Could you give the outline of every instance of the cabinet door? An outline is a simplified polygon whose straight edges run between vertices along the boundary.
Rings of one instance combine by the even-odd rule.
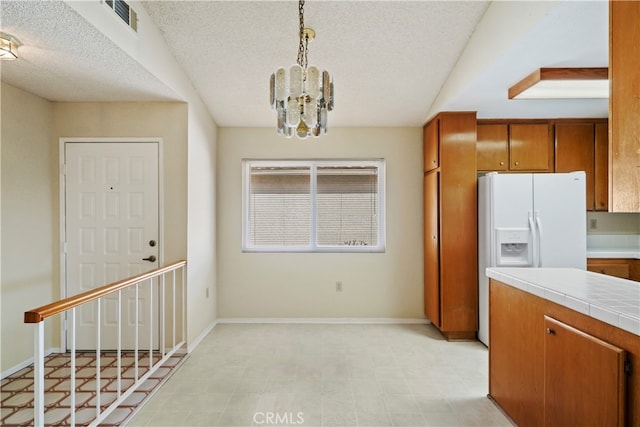
[[[609,1],[609,63],[610,93],[609,108],[610,142],[610,187],[609,200],[611,212],[640,212],[640,192],[637,187],[640,182],[640,123],[638,119],[640,104],[640,71],[637,60],[640,56],[640,24],[640,1]]]
[[[516,171],[545,171],[552,172],[553,160],[552,140],[550,137],[549,124],[511,124],[509,128],[510,133],[509,138],[509,147],[510,169]]]
[[[590,123],[557,123],[555,127],[555,172],[562,172],[585,171],[586,175],[586,210],[594,211],[594,179],[595,155],[594,151],[595,143],[595,133],[594,124]]]
[[[594,207],[596,211],[608,211],[608,125],[605,123],[596,123],[595,128],[595,154],[594,195]]]
[[[625,380],[624,367],[625,351],[545,315],[544,372],[544,426],[624,426]]]
[[[423,132],[423,145],[424,167],[424,171],[426,172],[436,168],[439,166],[439,119],[435,118],[425,125]]]
[[[441,325],[440,306],[440,265],[439,242],[439,190],[440,172],[436,171],[424,175],[424,304],[426,317],[435,325],[439,327]]]
[[[508,167],[508,126],[505,124],[477,124],[477,140],[476,144],[477,166],[477,171],[505,171]]]

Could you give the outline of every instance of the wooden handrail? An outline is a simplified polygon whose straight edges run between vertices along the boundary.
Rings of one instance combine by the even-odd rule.
[[[135,276],[94,289],[27,311],[24,314],[24,323],[39,323],[47,318],[87,302],[94,300],[148,279],[158,276],[162,274],[182,267],[186,265],[186,260],[181,260],[163,267]]]

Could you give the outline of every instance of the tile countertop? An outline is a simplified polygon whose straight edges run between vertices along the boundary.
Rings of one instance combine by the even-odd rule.
[[[621,234],[617,235],[597,234],[587,234],[587,258],[605,258],[640,259],[640,235],[634,234]]]
[[[628,280],[582,270],[570,268],[487,268],[487,276],[496,280],[566,307],[619,328],[640,336],[640,283]]]

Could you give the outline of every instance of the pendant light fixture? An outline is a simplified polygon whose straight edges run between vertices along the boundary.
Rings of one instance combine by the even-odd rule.
[[[270,106],[277,111],[277,132],[290,138],[294,134],[303,139],[309,136],[318,136],[327,131],[327,113],[333,109],[333,83],[327,70],[320,72],[316,66],[308,66],[307,57],[309,42],[315,38],[314,29],[304,27],[304,0],[299,0],[299,43],[297,63],[290,68],[288,76],[285,68],[280,68],[270,77]]]

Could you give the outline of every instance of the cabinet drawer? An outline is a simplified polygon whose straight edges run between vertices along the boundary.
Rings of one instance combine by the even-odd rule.
[[[589,271],[608,275],[628,279],[631,277],[630,274],[630,267],[628,262],[624,261],[618,262],[588,262],[587,269]]]

